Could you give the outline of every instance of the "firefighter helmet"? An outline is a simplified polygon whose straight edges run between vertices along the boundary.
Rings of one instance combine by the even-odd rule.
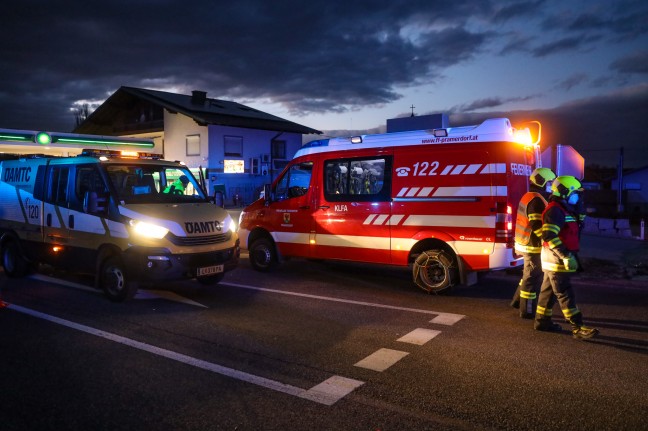
[[[581,183],[575,177],[571,176],[558,176],[553,182],[551,188],[553,195],[566,199],[573,193],[581,191],[582,189]]]
[[[531,183],[543,189],[547,183],[555,179],[556,177],[555,173],[551,169],[547,168],[539,167],[541,168],[537,168],[531,173],[530,178]]]

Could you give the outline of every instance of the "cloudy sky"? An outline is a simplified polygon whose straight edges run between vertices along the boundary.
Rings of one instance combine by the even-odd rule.
[[[530,0],[526,1],[348,0],[227,0],[174,1],[166,0],[90,1],[23,0],[4,3],[0,24],[0,127],[33,130],[71,131],[75,124],[72,109],[86,102],[93,108],[123,85],[190,94],[191,90],[205,90],[210,97],[236,101],[331,134],[349,134],[383,127],[386,119],[412,114],[447,112],[452,125],[466,125],[492,116],[506,116],[514,120],[537,118],[544,122],[544,145],[571,144],[584,153],[588,162],[614,166],[621,146],[625,148],[625,166],[648,166],[648,3],[644,0]]]

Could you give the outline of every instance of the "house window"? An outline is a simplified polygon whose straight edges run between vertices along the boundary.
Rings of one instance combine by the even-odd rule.
[[[186,135],[186,156],[198,156],[201,154],[200,141],[200,135]]]
[[[286,141],[284,140],[273,140],[271,144],[271,157],[274,159],[286,159]]]
[[[243,152],[242,148],[243,142],[243,138],[236,136],[224,136],[224,155],[232,157],[242,157]]]

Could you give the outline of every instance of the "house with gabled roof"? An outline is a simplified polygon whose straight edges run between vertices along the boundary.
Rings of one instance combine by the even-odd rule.
[[[217,190],[224,192],[226,201],[231,202],[236,195],[247,204],[257,198],[260,190],[276,176],[302,145],[302,134],[322,134],[319,131],[232,101],[209,98],[205,91],[193,91],[191,95],[186,95],[154,90],[122,86],[74,129],[75,133],[144,138],[154,139],[155,147],[151,152],[162,154],[166,159],[182,161],[193,169],[203,168],[210,194]]]

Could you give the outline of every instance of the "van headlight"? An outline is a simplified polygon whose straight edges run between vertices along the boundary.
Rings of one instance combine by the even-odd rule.
[[[236,222],[235,222],[231,216],[227,216],[223,221],[222,225],[223,233],[232,232],[236,232],[237,226]]]
[[[168,229],[160,226],[145,222],[141,221],[131,220],[130,224],[136,234],[151,238],[160,239],[164,237],[168,233]]]

